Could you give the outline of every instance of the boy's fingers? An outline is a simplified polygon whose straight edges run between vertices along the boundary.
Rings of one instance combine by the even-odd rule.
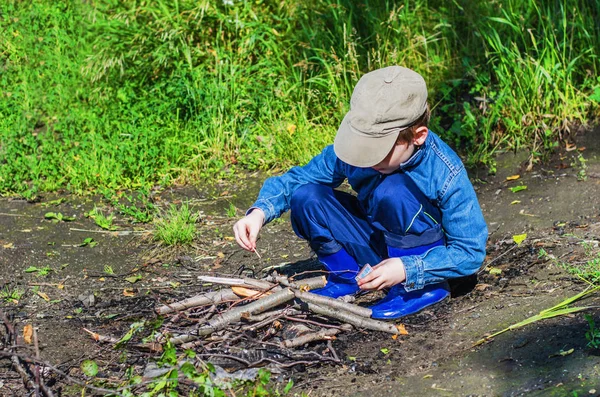
[[[250,251],[251,250],[251,246],[249,240],[248,242],[247,233],[247,228],[243,225],[236,225],[234,228],[234,233],[236,240],[241,247],[245,249]]]

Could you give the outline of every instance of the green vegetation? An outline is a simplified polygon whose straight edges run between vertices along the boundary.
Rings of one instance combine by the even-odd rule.
[[[36,0],[29,2],[9,0],[0,3],[0,192],[35,199],[39,192],[65,188],[73,192],[136,190],[230,173],[237,167],[249,169],[283,168],[306,161],[332,139],[348,104],[352,88],[363,72],[391,64],[403,64],[423,74],[428,82],[433,113],[432,128],[466,154],[469,163],[484,162],[493,167],[492,156],[497,149],[526,147],[532,151],[532,162],[567,139],[569,123],[583,123],[598,112],[600,100],[600,46],[600,0],[563,0],[544,2],[515,0],[446,2],[435,0],[369,2],[344,0],[272,1],[156,1],[110,0],[98,2]]]
[[[198,214],[192,212],[188,205],[184,203],[179,209],[174,205],[170,205],[168,211],[155,219],[155,229],[154,234],[156,239],[167,245],[183,245],[190,244],[194,239],[197,233],[195,224],[199,218]]]
[[[117,226],[113,225],[114,217],[114,213],[107,216],[100,210],[96,207],[90,211],[86,215],[86,216],[93,219],[96,225],[103,229],[111,231],[117,230]]]
[[[11,303],[18,304],[23,295],[24,295],[25,291],[17,287],[11,288],[6,284],[0,291],[0,300],[1,300],[7,303]]]
[[[585,336],[588,342],[587,346],[592,348],[599,349],[600,347],[600,329],[596,327],[596,325],[592,315],[587,314],[583,316],[588,321],[589,329],[586,333]]]

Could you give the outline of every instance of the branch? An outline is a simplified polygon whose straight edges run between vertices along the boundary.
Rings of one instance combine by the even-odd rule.
[[[185,300],[162,306],[156,309],[157,314],[165,314],[177,311],[181,311],[189,308],[213,304],[217,304],[226,301],[238,300],[240,298],[230,289],[221,289],[221,290],[210,292],[185,299]]]
[[[306,334],[290,340],[286,340],[282,342],[282,346],[287,348],[291,348],[298,347],[311,342],[321,340],[328,340],[333,339],[336,335],[342,331],[341,329],[330,328],[328,329],[324,329],[317,332]],[[350,325],[346,324],[345,330],[348,330],[348,326],[351,330],[352,327]]]
[[[382,321],[372,319],[359,316],[355,314],[336,309],[325,307],[311,303],[305,303],[306,307],[313,312],[331,317],[353,325],[359,328],[367,329],[389,333],[396,335],[400,334],[399,329],[394,324],[386,323]]]
[[[308,303],[313,303],[321,306],[325,306],[351,313],[366,318],[370,318],[372,311],[371,309],[344,302],[337,299],[332,298],[298,290],[294,290],[295,296],[301,300]]]
[[[244,313],[254,314],[258,314],[284,303],[294,298],[294,292],[288,288],[286,288],[256,301],[227,311],[214,317],[208,321],[208,325],[200,328],[196,331],[195,335],[189,334],[180,335],[171,339],[171,343],[176,344],[180,344],[188,342],[194,339],[198,336],[204,336],[216,331],[224,328],[231,323],[240,321]]]

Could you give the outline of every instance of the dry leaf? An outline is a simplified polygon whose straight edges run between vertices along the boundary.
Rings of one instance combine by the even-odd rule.
[[[133,290],[124,289],[123,291],[123,295],[127,297],[131,297],[135,296],[135,294]]]
[[[24,326],[23,332],[23,336],[24,340],[27,344],[32,344],[33,328],[31,324],[28,324]]]
[[[37,293],[38,297],[39,296],[47,302],[51,301],[50,300],[50,299],[46,293],[39,291]]]
[[[401,336],[402,335],[407,335],[409,334],[404,325],[405,324],[403,324],[396,325],[396,327],[399,331]]]
[[[218,258],[224,258],[225,256],[226,255],[222,252],[218,252],[217,255]]]
[[[569,152],[577,149],[577,146],[575,144],[571,144],[567,142],[565,148],[567,152]]]
[[[264,295],[264,296],[272,294],[272,292],[270,291],[263,292],[243,287],[236,286],[232,286],[231,289],[235,294],[241,297],[253,297],[259,295]]]
[[[475,288],[478,291],[483,291],[492,286],[490,284],[486,284],[482,283],[476,285]]]
[[[3,247],[5,249],[10,249],[14,247],[14,244],[12,243],[6,243],[8,244],[4,244]]]
[[[520,175],[511,175],[513,176],[509,176],[505,179],[508,181],[516,180],[520,178]]]

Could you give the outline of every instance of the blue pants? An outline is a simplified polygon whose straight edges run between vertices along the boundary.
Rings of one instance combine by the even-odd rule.
[[[440,225],[441,215],[439,209],[431,203],[405,174],[397,173],[383,177],[371,196],[361,200],[350,194],[317,184],[305,184],[293,194],[291,204],[291,220],[294,231],[301,238],[306,239],[318,256],[330,255],[343,248],[356,259],[361,266],[367,263],[374,265],[389,257],[388,247],[399,249],[406,255],[410,255],[413,248],[420,247],[420,253],[424,245],[438,245],[443,238],[443,232]]]

